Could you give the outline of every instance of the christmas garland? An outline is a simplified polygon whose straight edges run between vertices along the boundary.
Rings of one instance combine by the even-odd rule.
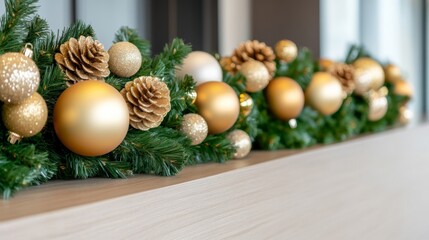
[[[0,126],[0,190],[5,198],[9,198],[13,192],[27,186],[43,183],[51,179],[81,179],[93,177],[125,178],[134,174],[175,175],[186,165],[210,162],[224,162],[233,158],[245,157],[251,148],[271,150],[289,148],[303,148],[315,144],[342,141],[362,133],[380,131],[408,121],[409,111],[405,105],[412,95],[410,84],[402,79],[397,67],[389,64],[384,69],[359,47],[352,47],[344,64],[326,60],[314,61],[309,50],[304,48],[299,51],[293,41],[281,40],[274,49],[256,40],[243,43],[228,57],[213,56],[203,52],[191,52],[191,47],[179,39],[175,39],[159,54],[152,58],[149,43],[139,37],[133,29],[123,27],[116,33],[113,46],[107,51],[97,39],[91,26],[78,22],[65,29],[58,35],[51,31],[46,21],[37,16],[37,0],[5,0],[6,12],[0,20],[0,75],[2,119]]]

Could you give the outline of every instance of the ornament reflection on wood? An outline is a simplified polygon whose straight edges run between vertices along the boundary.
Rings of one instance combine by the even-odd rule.
[[[278,42],[277,43],[275,47],[275,53],[278,58],[282,61],[289,63],[295,60],[298,54],[298,49],[295,43],[289,40],[282,40]]]
[[[109,56],[109,60],[108,62],[110,71],[116,75],[120,77],[130,77],[137,73],[141,66],[142,62],[142,58],[141,53],[137,47],[133,44],[129,42],[118,42],[113,44],[108,51]]]
[[[383,69],[379,63],[374,60],[370,58],[358,58],[353,64],[355,71],[355,94],[363,95],[371,90],[378,90],[384,83],[385,78]]]
[[[248,116],[252,111],[254,104],[254,102],[250,95],[249,95],[246,93],[242,93],[239,95],[240,107],[240,111],[243,116]]]
[[[129,114],[126,102],[122,96],[115,88],[108,84],[101,81],[89,80],[74,84],[63,92],[58,99],[55,105],[53,116],[55,132],[62,143],[70,150],[80,155],[87,156],[99,156],[108,153],[116,148],[123,140],[127,134],[129,123]]]
[[[324,115],[330,115],[334,113],[341,107],[343,100],[344,95],[341,83],[332,75],[328,73],[324,72],[316,72],[313,76],[311,81],[305,92],[306,102],[313,108]]]
[[[240,110],[240,106],[238,97],[233,89],[227,84],[223,82],[206,82],[197,86],[197,98],[195,103],[198,109],[198,113],[205,119],[208,125],[209,134],[216,134],[224,132],[231,128],[238,118]]]
[[[271,78],[271,77],[267,69],[264,64],[258,61],[250,60],[242,64],[240,71],[246,79],[246,91],[251,92],[257,92],[263,90],[268,84]]]
[[[40,82],[40,75],[39,70],[35,63],[31,58],[33,52],[30,48],[30,44],[23,49],[23,53],[13,52],[4,54],[0,56],[0,101],[7,103],[18,103],[31,96],[36,92]]]
[[[290,78],[286,77],[278,77],[272,80],[271,80],[266,90],[266,96],[269,107],[276,117],[282,120],[289,120],[295,118],[299,116],[303,108],[304,104],[304,94],[302,89],[297,82]]]
[[[241,130],[237,129],[227,134],[227,138],[235,148],[236,150],[234,154],[234,158],[238,159],[239,158],[243,158],[247,156],[250,152],[252,145],[251,139],[247,133]]]
[[[8,130],[10,135],[8,140],[13,144],[18,141],[25,137],[30,137],[35,135],[41,131],[45,125],[47,120],[48,115],[48,111],[46,103],[42,96],[36,92],[29,97],[25,99],[19,103],[15,104],[9,103],[4,103],[2,111],[2,117],[3,123]]]
[[[377,91],[371,90],[368,95],[368,102],[369,106],[368,115],[368,120],[371,121],[377,121],[383,118],[387,112],[388,108],[388,102],[386,97],[388,93],[388,89],[385,87],[383,87]]]
[[[397,66],[393,64],[389,64],[384,67],[384,69],[385,77],[387,82],[392,83],[394,83],[396,80],[401,78],[402,77],[400,68]]]
[[[208,127],[206,122],[203,117],[197,114],[191,113],[184,115],[183,118],[182,123],[181,121],[180,131],[188,137],[192,141],[191,145],[197,145],[203,142],[206,137],[207,137],[208,131]]]
[[[191,75],[196,82],[197,86],[198,85],[205,82],[212,81],[217,81],[221,82],[223,78],[222,70],[220,65],[214,57],[208,53],[200,51],[194,51],[189,54],[186,57],[183,61],[183,65],[178,69],[177,68],[175,74],[178,79],[183,79],[185,75]]]

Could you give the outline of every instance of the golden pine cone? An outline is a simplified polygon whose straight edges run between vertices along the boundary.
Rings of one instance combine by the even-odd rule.
[[[339,80],[345,93],[350,94],[354,91],[355,87],[355,70],[353,66],[351,65],[340,63],[335,63],[330,66],[329,71],[331,74]]]
[[[130,125],[135,128],[145,131],[159,126],[171,108],[170,101],[170,92],[166,84],[156,77],[142,76],[127,83],[121,91],[121,93],[127,103],[130,116]]]
[[[274,76],[276,69],[276,65],[274,61],[275,59],[275,55],[272,48],[268,46],[263,42],[260,42],[256,40],[250,41],[250,40],[240,44],[234,51],[230,59],[230,63],[229,65],[232,70],[231,72],[238,72],[240,69],[242,64],[252,59],[262,62],[267,68],[271,76]]]
[[[109,56],[103,45],[97,40],[94,41],[91,36],[85,37],[80,35],[79,39],[71,38],[66,42],[60,46],[60,53],[55,53],[55,59],[59,66],[64,72],[67,77],[67,83],[69,86],[80,81],[88,80],[92,79],[97,80],[102,80],[110,74],[108,66]]]

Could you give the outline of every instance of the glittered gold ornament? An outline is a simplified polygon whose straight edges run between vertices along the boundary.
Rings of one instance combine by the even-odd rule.
[[[295,43],[289,40],[282,40],[276,43],[275,50],[276,56],[281,60],[287,63],[294,61],[296,58],[298,53],[298,49]]]
[[[379,63],[374,60],[370,58],[358,58],[353,64],[355,71],[355,89],[354,91],[356,94],[363,95],[371,90],[378,90],[384,83],[385,78],[383,69]]]
[[[267,69],[264,64],[258,61],[250,60],[242,64],[240,71],[246,79],[246,91],[251,92],[257,92],[263,90],[268,84],[271,77]]]
[[[413,97],[413,90],[412,86],[409,82],[404,80],[400,78],[399,78],[395,80],[394,85],[394,93],[398,95],[405,96],[411,98]]]
[[[254,104],[254,102],[250,95],[249,95],[246,93],[241,93],[239,96],[240,107],[240,111],[242,115],[247,116],[250,114],[253,108]]]
[[[266,96],[269,107],[276,117],[282,120],[289,120],[295,118],[299,116],[303,108],[304,104],[304,94],[302,89],[296,81],[287,77],[278,77],[272,80],[271,80],[266,90]]]
[[[313,76],[311,81],[305,92],[305,98],[307,103],[313,108],[324,115],[330,115],[334,113],[341,107],[343,100],[343,92],[341,84],[335,77],[328,73],[324,72],[316,72]]]
[[[412,120],[413,116],[413,112],[406,106],[401,106],[399,110],[399,120],[400,124],[405,125],[409,123]]]
[[[7,103],[18,103],[31,96],[36,92],[40,82],[40,76],[39,69],[31,58],[32,52],[29,48],[24,48],[25,54],[16,52],[6,53],[0,56],[0,101]]]
[[[42,96],[36,92],[31,96],[16,104],[10,103],[6,103],[3,105],[2,114],[3,123],[9,131],[9,142],[14,143],[25,137],[30,137],[35,135],[41,131],[45,125],[47,120],[48,115],[48,111],[46,103]]]
[[[197,98],[195,103],[198,109],[198,113],[205,119],[208,125],[209,134],[218,134],[226,131],[232,127],[238,118],[240,110],[240,106],[238,97],[233,89],[227,84],[223,82],[206,82],[197,86]]]
[[[74,84],[63,92],[58,99],[55,105],[53,116],[55,132],[62,143],[70,150],[80,155],[87,156],[98,156],[108,153],[116,148],[123,140],[127,134],[129,123],[129,114],[127,105],[121,94],[113,87],[108,84],[101,81],[89,80]]]
[[[402,76],[401,71],[399,67],[393,64],[389,64],[384,67],[384,69],[385,77],[387,82],[393,83],[397,80],[395,79],[400,79]]]
[[[223,75],[221,67],[218,61],[213,56],[208,53],[200,51],[193,51],[184,58],[182,66],[176,69],[175,76],[180,79],[184,78],[185,75],[191,75],[196,82],[197,86],[198,85],[205,82],[212,81],[217,81],[221,82],[223,78]]]
[[[138,48],[133,44],[129,42],[118,42],[113,44],[108,51],[109,56],[109,60],[108,64],[110,69],[112,73],[120,77],[130,77],[137,73],[141,66],[142,62],[142,57],[140,52]]]
[[[203,142],[206,137],[207,137],[208,131],[208,126],[206,122],[203,117],[197,114],[191,113],[184,115],[183,118],[182,123],[181,121],[180,131],[188,137],[192,141],[191,145],[197,145]]]
[[[247,133],[241,130],[238,129],[231,132],[227,135],[227,138],[235,148],[236,150],[234,154],[234,158],[238,159],[239,158],[243,158],[247,156],[250,152],[252,145],[251,139]]]
[[[387,88],[385,87],[384,87],[377,91],[371,90],[368,95],[368,102],[369,106],[368,115],[368,120],[371,121],[377,121],[383,118],[387,112],[388,108],[388,102],[386,96],[388,92]]]

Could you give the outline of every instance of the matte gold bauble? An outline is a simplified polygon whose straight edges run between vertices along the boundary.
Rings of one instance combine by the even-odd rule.
[[[379,63],[374,60],[370,58],[358,58],[353,64],[355,71],[355,89],[354,91],[356,94],[363,95],[371,90],[378,90],[384,83],[385,78],[383,69]]]
[[[413,90],[412,86],[409,82],[399,78],[395,80],[394,85],[394,93],[398,95],[405,96],[411,98],[413,97]]]
[[[188,137],[192,141],[191,145],[197,145],[203,142],[206,137],[207,137],[208,131],[208,127],[206,122],[203,117],[197,114],[191,113],[184,115],[181,124],[180,131]]]
[[[191,75],[196,82],[197,86],[198,85],[205,82],[212,81],[222,81],[223,75],[221,67],[217,60],[213,56],[208,53],[200,51],[194,51],[187,55],[183,62],[182,66],[176,69],[175,76],[180,79],[183,79],[185,75]]]
[[[231,128],[238,118],[240,110],[240,106],[238,97],[233,89],[227,84],[223,82],[206,82],[197,86],[197,98],[195,103],[198,109],[198,113],[205,119],[208,125],[209,134],[216,134],[224,132]]]
[[[290,78],[286,77],[278,77],[272,80],[271,80],[266,90],[266,96],[269,107],[276,117],[282,120],[289,120],[298,117],[302,110],[304,105],[304,94],[302,89],[297,82]]]
[[[397,80],[395,79],[400,79],[402,76],[400,68],[393,64],[389,64],[384,67],[384,69],[385,77],[387,82],[393,83]]]
[[[257,92],[263,90],[268,84],[271,78],[270,74],[269,74],[268,70],[263,63],[258,61],[251,60],[242,64],[240,71],[246,79],[246,91],[251,92]]]
[[[62,143],[70,150],[80,155],[87,156],[98,156],[108,153],[116,148],[123,140],[127,134],[129,123],[129,114],[126,102],[120,93],[113,87],[108,84],[101,81],[91,80],[87,80],[73,85],[64,91],[58,99],[55,105],[53,116],[55,132]]]
[[[252,145],[251,139],[247,133],[241,130],[238,129],[231,132],[227,135],[227,138],[235,148],[236,150],[234,154],[234,158],[238,159],[239,158],[243,158],[247,156],[250,152]]]
[[[116,75],[120,77],[130,77],[137,73],[140,68],[142,64],[142,58],[141,53],[137,47],[133,44],[129,42],[118,42],[113,44],[108,51],[109,57],[109,63],[108,61],[110,71]]]
[[[275,49],[276,56],[281,60],[287,63],[291,62],[296,59],[298,53],[298,49],[295,43],[289,40],[281,40],[276,44]]]
[[[243,116],[248,116],[251,112],[253,108],[254,104],[254,103],[253,99],[247,93],[243,93],[239,95],[240,107],[240,111]]]
[[[9,140],[12,144],[25,137],[30,137],[35,135],[41,131],[45,125],[47,120],[48,112],[47,106],[45,101],[41,95],[36,92],[31,96],[16,104],[10,103],[4,103],[2,111],[2,116],[3,122],[5,126],[9,131]]]
[[[324,72],[316,72],[313,76],[311,81],[305,92],[306,102],[313,108],[324,115],[330,115],[334,113],[341,107],[343,100],[343,92],[341,84],[335,77],[328,73]]]
[[[383,118],[387,112],[388,108],[388,102],[386,97],[385,94],[379,93],[381,92],[375,92],[375,91],[370,93],[369,102],[368,120],[371,121],[377,121]]]
[[[323,59],[319,59],[319,64],[321,72],[322,71],[327,71],[331,69],[336,63],[332,60],[328,59],[321,58]]]
[[[12,53],[6,53],[0,56],[0,101],[7,103],[18,103],[27,98],[33,95],[36,91],[39,85],[40,79],[39,69],[31,58],[26,56],[21,53],[14,52]]]

